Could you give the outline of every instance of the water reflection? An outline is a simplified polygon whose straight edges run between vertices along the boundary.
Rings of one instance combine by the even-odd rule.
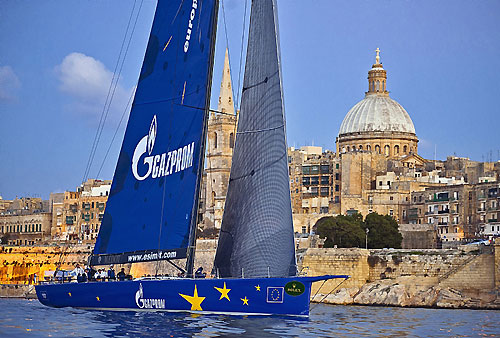
[[[285,317],[258,317],[211,315],[197,315],[182,313],[118,312],[90,311],[64,308],[60,309],[48,308],[35,301],[29,301],[17,299],[0,299],[0,305],[3,310],[0,316],[0,337],[172,337],[236,337],[240,336],[264,338],[271,337],[407,337],[457,337],[500,336],[500,311],[389,308],[385,307],[337,306],[321,305],[315,308],[308,320]]]

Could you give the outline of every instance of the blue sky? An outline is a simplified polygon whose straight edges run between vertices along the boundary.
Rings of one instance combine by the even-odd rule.
[[[500,2],[494,0],[472,1],[382,1],[278,0],[288,141],[290,146],[318,145],[335,150],[335,138],[346,112],[363,97],[367,87],[367,73],[374,61],[374,49],[381,48],[381,60],[388,73],[388,89],[392,98],[399,102],[410,114],[420,140],[418,153],[427,158],[445,159],[449,155],[465,156],[475,160],[498,160],[500,155],[500,106],[497,102],[500,90]],[[47,199],[50,192],[73,190],[81,183],[96,130],[131,12],[140,11],[90,176],[96,176],[137,80],[153,16],[156,1],[110,0],[59,0],[45,1],[0,0],[0,197],[10,199],[20,196],[40,196]],[[237,88],[238,71],[245,0],[223,0],[232,69],[233,87]],[[226,42],[223,15],[220,9],[212,105],[216,106]],[[123,122],[98,178],[111,180],[124,131]]]

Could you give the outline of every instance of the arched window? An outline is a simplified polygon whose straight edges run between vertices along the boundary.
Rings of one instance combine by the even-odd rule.
[[[215,201],[216,195],[215,191],[212,191],[212,200]]]
[[[217,148],[217,142],[218,144],[217,139],[217,134],[218,133],[214,132],[214,148]]]
[[[375,152],[379,154],[380,154],[380,146],[379,145],[375,145]]]
[[[384,150],[385,155],[390,155],[390,147],[389,145],[385,145]]]
[[[359,145],[359,150],[362,151],[363,150],[363,146],[361,145]]]
[[[407,151],[407,145],[404,145],[403,148],[403,153],[405,153],[406,155]]]
[[[410,147],[410,153],[413,153],[413,147]]]
[[[230,133],[229,138],[229,142],[230,148],[234,148],[234,133]]]
[[[347,146],[347,150],[349,153],[350,149],[350,146]]]
[[[371,145],[367,145],[366,147],[367,151],[371,151]]]
[[[394,154],[399,154],[399,145],[395,145],[394,148]]]

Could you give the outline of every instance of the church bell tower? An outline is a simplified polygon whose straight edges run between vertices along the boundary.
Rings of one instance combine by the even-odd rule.
[[[237,115],[235,113],[231,79],[228,54],[227,48],[225,58],[219,97],[218,102],[218,112],[211,112],[209,117],[208,124],[207,156],[205,162],[205,168],[206,176],[204,187],[205,211],[203,217],[204,228],[208,228],[212,227],[221,228],[222,219],[230,172],[233,151],[236,134]]]

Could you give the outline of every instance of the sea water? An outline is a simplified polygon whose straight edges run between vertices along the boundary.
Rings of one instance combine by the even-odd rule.
[[[319,304],[313,304],[309,319],[297,319],[286,317],[234,316],[214,315],[200,315],[185,313],[120,312],[90,311],[68,308],[60,309],[45,307],[36,300],[12,299],[0,299],[0,337],[256,337],[260,338],[269,337],[420,337],[500,337],[500,311],[486,310],[467,310],[350,306],[339,306]]]

